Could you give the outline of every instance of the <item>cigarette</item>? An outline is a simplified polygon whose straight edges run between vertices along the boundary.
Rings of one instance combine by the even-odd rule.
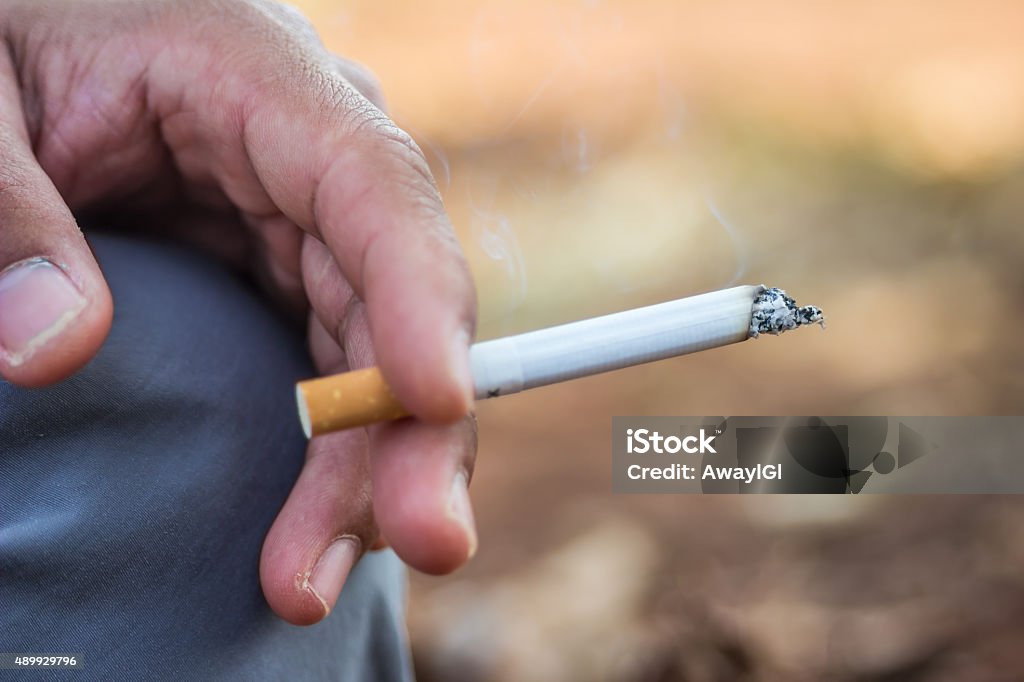
[[[821,310],[814,306],[800,306],[781,289],[757,285],[745,285],[475,344],[469,350],[476,400],[487,399],[626,367],[724,346],[767,334],[775,335],[802,326],[826,322]],[[307,437],[404,417],[409,414],[394,396],[377,367],[299,382],[296,387],[299,417]]]

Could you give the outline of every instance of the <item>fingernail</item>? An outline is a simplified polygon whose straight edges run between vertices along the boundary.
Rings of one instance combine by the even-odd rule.
[[[451,349],[451,355],[449,361],[449,369],[465,396],[467,411],[472,409],[475,396],[474,384],[470,365],[469,352],[471,341],[468,331],[460,328],[455,334]]]
[[[452,484],[449,500],[449,515],[462,526],[466,534],[469,545],[467,560],[473,557],[477,551],[478,541],[472,507],[468,491],[468,477],[464,471],[459,470],[456,474]]]
[[[359,554],[360,543],[358,539],[353,536],[343,536],[332,542],[325,550],[316,563],[310,575],[308,587],[323,605],[326,615],[339,597],[343,585]]]
[[[10,365],[20,365],[36,351],[67,328],[85,306],[86,300],[61,268],[44,258],[30,258],[11,265],[0,272],[0,347]]]

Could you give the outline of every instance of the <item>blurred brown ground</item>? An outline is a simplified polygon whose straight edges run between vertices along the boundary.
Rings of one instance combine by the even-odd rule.
[[[644,2],[468,0],[301,0],[331,49],[368,64],[382,79],[394,117],[417,137],[432,162],[480,287],[481,339],[744,282],[767,282],[826,309],[829,326],[530,392],[479,406],[481,449],[473,486],[481,537],[480,554],[469,568],[447,579],[413,578],[411,634],[423,679],[464,680],[818,679],[865,680],[1021,679],[1024,675],[1024,525],[1024,506],[1016,498],[766,499],[611,496],[609,416],[628,414],[1024,414],[1024,268],[1024,4],[1005,0],[789,0],[771,3],[658,0]]]

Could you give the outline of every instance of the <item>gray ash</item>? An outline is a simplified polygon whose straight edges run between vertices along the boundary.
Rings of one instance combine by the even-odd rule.
[[[825,320],[822,310],[815,306],[798,306],[795,300],[782,289],[762,286],[762,291],[755,299],[753,303],[749,335],[755,338],[764,333],[777,335],[781,333],[804,325],[819,324],[824,328]]]

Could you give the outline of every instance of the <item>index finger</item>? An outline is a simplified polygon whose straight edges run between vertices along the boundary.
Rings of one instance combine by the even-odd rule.
[[[246,40],[252,64],[224,67],[218,87],[219,116],[205,117],[233,125],[253,175],[277,210],[325,243],[358,297],[366,304],[376,358],[395,395],[412,414],[431,422],[452,422],[466,415],[474,398],[467,350],[475,331],[476,298],[471,276],[423,154],[412,139],[366,99],[333,68],[332,57],[318,45],[304,42],[296,48],[296,32],[263,26],[261,49]],[[337,311],[316,311],[321,319],[337,318]],[[341,329],[328,330],[341,343]],[[227,182],[242,183],[237,176]]]
[[[450,421],[465,415],[472,403],[472,385],[467,354],[475,325],[475,291],[464,258],[423,155],[412,140],[353,90],[345,89],[330,96],[326,107],[311,93],[306,93],[307,107],[296,107],[293,101],[267,101],[255,110],[246,123],[245,144],[256,172],[273,200],[291,219],[323,240],[357,295],[366,304],[374,347],[383,373],[400,401],[414,414],[429,421]],[[341,330],[331,329],[341,342]]]

